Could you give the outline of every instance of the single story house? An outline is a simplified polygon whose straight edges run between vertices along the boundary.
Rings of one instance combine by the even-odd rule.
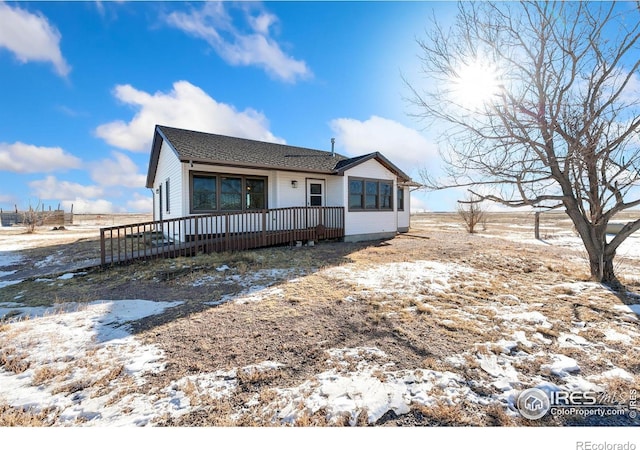
[[[251,216],[251,212],[300,207],[307,212],[333,208],[340,211],[345,242],[387,238],[410,229],[410,202],[409,187],[417,184],[406,174],[380,153],[376,152],[350,158],[334,153],[332,138],[331,151],[325,151],[187,130],[157,125],[155,129],[146,184],[153,192],[154,220],[168,220],[181,217],[241,212]],[[172,238],[179,240],[189,239],[182,230]],[[252,228],[258,226],[244,221],[239,227]],[[315,222],[322,223],[322,219],[316,216]]]

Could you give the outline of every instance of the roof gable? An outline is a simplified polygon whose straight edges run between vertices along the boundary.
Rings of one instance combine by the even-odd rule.
[[[369,160],[374,159],[378,161],[383,166],[404,181],[409,181],[412,179],[379,152],[374,152],[369,154],[343,160],[337,163],[335,169],[335,173],[342,174],[346,171]]]

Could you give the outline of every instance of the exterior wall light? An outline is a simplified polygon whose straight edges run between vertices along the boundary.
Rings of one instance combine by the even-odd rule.
[[[292,188],[297,188],[298,186],[298,181],[296,180],[292,180],[291,183]]]

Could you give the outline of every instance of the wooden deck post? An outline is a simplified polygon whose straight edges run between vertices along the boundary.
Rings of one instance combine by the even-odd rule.
[[[100,242],[101,260],[101,264],[103,267],[106,263],[106,257],[105,236],[105,231],[104,229],[100,229]]]
[[[199,243],[200,239],[198,223],[198,218],[197,216],[193,218],[194,222],[194,255],[198,254]],[[185,242],[186,240],[186,226],[185,228]]]
[[[230,245],[230,218],[229,214],[225,214],[225,242],[224,249],[225,251],[229,251]]]
[[[267,220],[267,216],[268,210],[263,210],[262,213],[262,228],[260,244],[262,246],[266,245],[266,236]]]

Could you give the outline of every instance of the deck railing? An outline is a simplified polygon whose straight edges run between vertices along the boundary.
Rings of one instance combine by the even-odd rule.
[[[101,265],[121,263],[139,259],[161,258],[193,255],[201,252],[205,253],[240,250],[278,245],[300,241],[343,238],[344,234],[344,207],[292,207],[238,212],[228,212],[184,217],[103,228],[100,231]]]

